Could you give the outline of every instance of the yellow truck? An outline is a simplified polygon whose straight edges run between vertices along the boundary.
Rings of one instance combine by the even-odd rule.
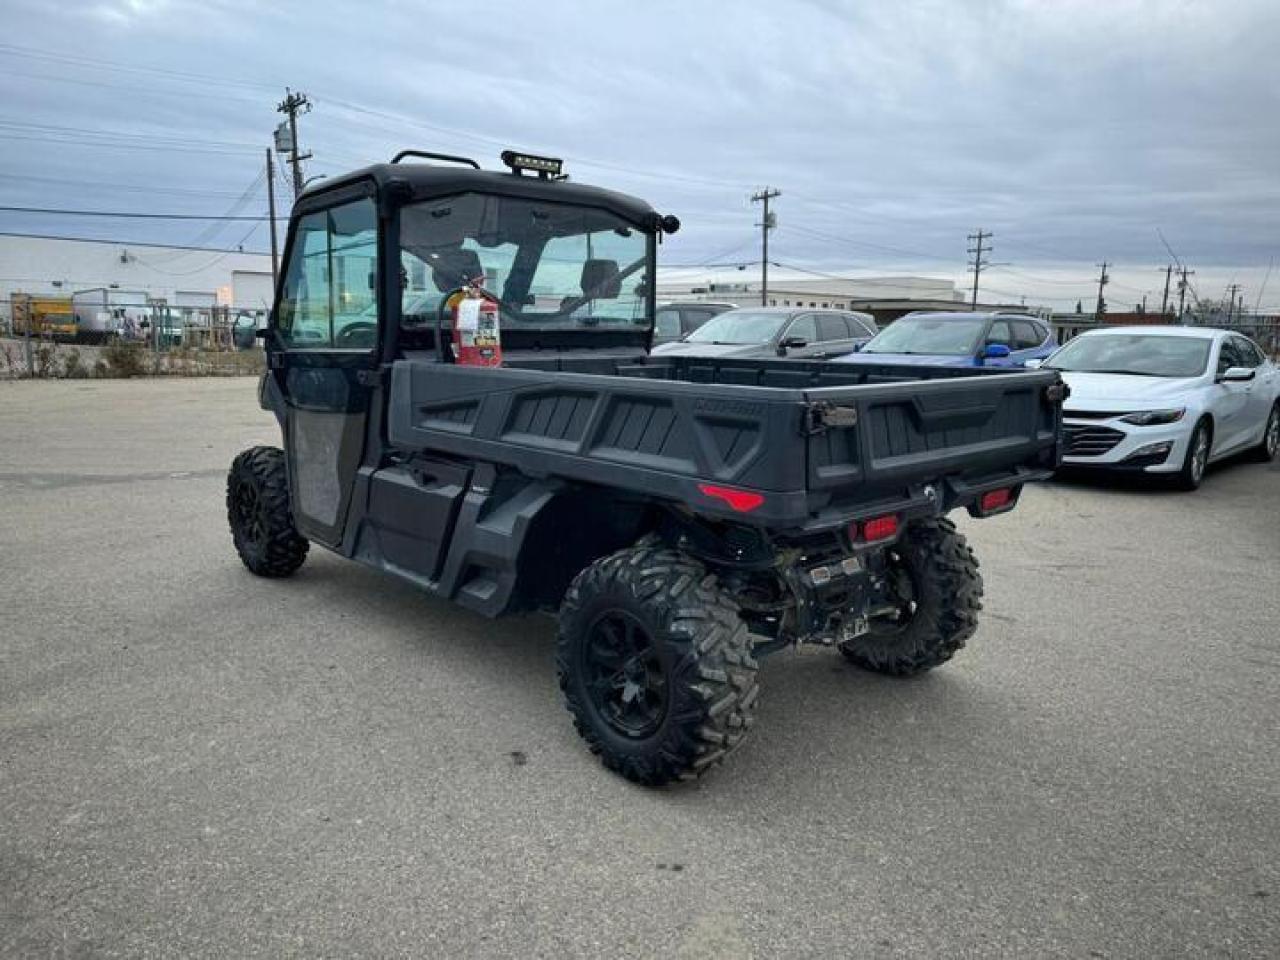
[[[11,293],[10,300],[13,336],[25,336],[28,331],[34,336],[62,339],[75,339],[78,329],[71,298],[61,297],[43,297],[20,293]]]

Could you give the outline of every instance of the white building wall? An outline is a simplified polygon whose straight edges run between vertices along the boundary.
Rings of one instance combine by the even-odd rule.
[[[845,306],[851,301],[912,299],[927,300],[958,300],[963,298],[951,280],[925,277],[903,276],[870,277],[851,279],[801,279],[770,276],[769,300],[780,306],[786,305]],[[657,290],[659,299],[700,300],[737,303],[741,305],[756,305],[760,303],[759,282],[673,279],[660,276]]]
[[[145,292],[150,298],[161,298],[173,304],[205,305],[216,302],[255,311],[265,309],[269,301],[271,265],[269,255],[263,254],[102,241],[76,240],[0,234],[0,311],[7,315],[10,293],[19,292],[42,296],[72,296],[75,292],[98,287]],[[243,289],[237,290],[237,276]]]

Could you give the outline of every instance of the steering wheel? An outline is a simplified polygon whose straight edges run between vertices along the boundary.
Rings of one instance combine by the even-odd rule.
[[[376,339],[377,323],[365,321],[356,321],[345,326],[335,337],[335,346],[347,347],[358,346],[372,346]],[[366,344],[365,339],[366,333],[371,335]]]

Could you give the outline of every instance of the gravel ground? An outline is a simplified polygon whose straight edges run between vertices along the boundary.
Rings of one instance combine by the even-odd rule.
[[[223,471],[240,447],[277,440],[274,420],[257,408],[251,379],[0,384],[0,826],[0,956],[279,956],[1070,957],[1275,956],[1280,927],[1280,468],[1228,463],[1195,495],[1062,482],[1029,490],[1013,515],[963,525],[982,561],[988,596],[980,634],[955,662],[918,681],[898,682],[859,673],[825,649],[781,654],[764,663],[762,704],[753,737],[727,765],[699,783],[650,792],[607,774],[580,744],[554,690],[550,618],[487,621],[318,550],[294,580],[270,583],[247,575],[232,551],[223,516]]]

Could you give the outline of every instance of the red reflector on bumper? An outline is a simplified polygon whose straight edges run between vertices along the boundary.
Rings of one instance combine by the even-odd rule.
[[[984,511],[990,511],[1002,508],[1010,504],[1013,497],[1011,488],[1004,488],[983,493],[980,499],[980,508]]]
[[[895,514],[866,520],[862,528],[863,539],[869,542],[891,538],[898,533],[898,519]]]
[[[750,512],[761,506],[764,502],[764,496],[756,492],[748,491],[708,484],[699,484],[699,490],[706,496],[722,500],[732,509],[737,512]]]

